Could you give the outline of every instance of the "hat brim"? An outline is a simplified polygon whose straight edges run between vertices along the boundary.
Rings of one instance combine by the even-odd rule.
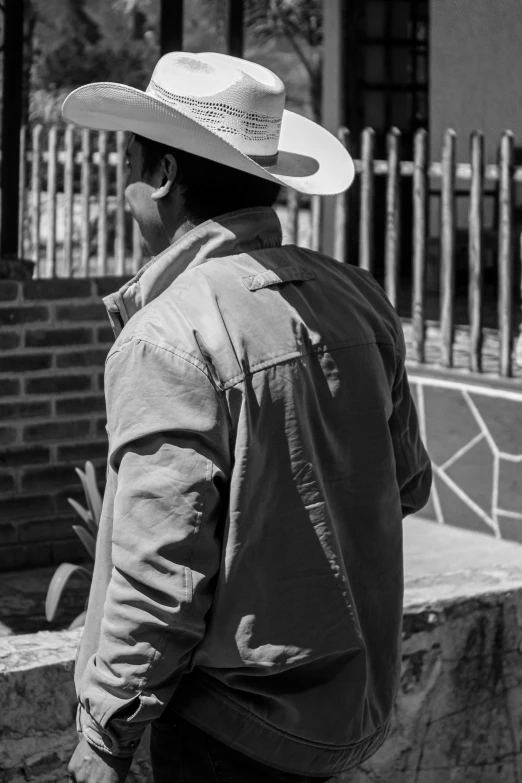
[[[274,181],[306,194],[315,195],[334,195],[345,191],[352,183],[354,176],[354,165],[351,157],[339,140],[317,123],[288,110],[284,111],[276,166],[263,166],[241,152],[227,141],[180,110],[138,89],[116,83],[102,82],[85,85],[73,91],[65,100],[61,111],[65,120],[90,129],[113,131],[128,131],[263,178]]]

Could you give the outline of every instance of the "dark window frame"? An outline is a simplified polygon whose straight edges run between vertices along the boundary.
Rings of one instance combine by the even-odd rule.
[[[386,80],[382,82],[370,82],[365,78],[364,69],[360,80],[360,88],[362,116],[366,115],[367,96],[372,93],[379,92],[384,94],[384,128],[376,128],[376,132],[388,131],[393,125],[393,100],[397,93],[411,95],[411,112],[407,127],[403,123],[400,129],[405,137],[412,140],[415,130],[429,127],[429,0],[387,0],[382,4],[385,15],[384,35],[371,35],[367,33],[365,19],[361,39],[362,53],[371,45],[384,48],[384,56]],[[399,83],[393,80],[392,58],[393,51],[402,48],[410,52],[411,81]],[[398,2],[408,6],[410,36],[397,36],[392,33],[394,26],[394,12],[398,7]],[[425,58],[425,80],[420,78],[420,61]],[[425,28],[425,35],[419,35],[420,27],[424,22]]]

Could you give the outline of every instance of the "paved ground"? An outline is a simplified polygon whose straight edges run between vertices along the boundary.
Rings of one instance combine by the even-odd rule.
[[[411,517],[404,522],[406,589],[405,604],[410,607],[436,603],[441,600],[459,598],[492,590],[505,589],[509,586],[518,587],[522,586],[522,545],[493,539],[488,536]],[[80,579],[72,580],[64,593],[60,612],[54,624],[47,623],[44,613],[45,597],[48,585],[54,571],[54,567],[23,572],[12,572],[0,575],[0,636],[66,628],[73,619],[83,610],[87,594],[85,583]]]

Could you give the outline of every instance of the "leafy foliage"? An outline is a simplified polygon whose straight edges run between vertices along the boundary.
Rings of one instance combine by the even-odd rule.
[[[131,14],[125,14],[122,5],[98,0],[32,0],[36,21],[34,33],[36,44],[33,55],[32,89],[54,91],[74,87],[93,81],[125,81],[134,86],[142,87],[158,54],[154,35],[147,35],[148,25],[136,31]]]
[[[79,85],[99,81],[121,82],[144,89],[159,55],[159,0],[28,0],[32,20],[28,58],[32,61],[28,99],[29,122],[54,122],[60,119],[60,109],[66,94]],[[247,58],[271,68],[281,76],[287,87],[287,106],[318,119],[320,110],[322,31],[322,0],[245,0],[246,45],[245,54]],[[221,0],[191,0],[184,4],[184,48],[188,51],[225,51],[224,6]]]
[[[252,33],[254,40],[261,44],[265,44],[274,38],[285,38],[306,70],[308,78],[314,119],[319,121],[321,114],[322,60],[323,26],[323,0],[253,0],[248,0],[247,5],[246,22]]]
[[[102,508],[102,499],[96,481],[95,469],[91,462],[86,462],[85,471],[75,468],[81,481],[87,503],[87,509],[70,497],[68,501],[79,516],[83,524],[72,526],[90,556],[94,561],[96,540]],[[62,595],[72,575],[79,575],[91,582],[92,572],[82,566],[63,562],[58,568],[54,574],[48,588],[45,606],[45,613],[48,621],[52,622],[56,615]],[[72,622],[70,629],[82,626],[85,619],[85,611]]]

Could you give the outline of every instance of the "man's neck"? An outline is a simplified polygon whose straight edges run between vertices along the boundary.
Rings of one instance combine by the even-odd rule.
[[[187,217],[175,230],[170,239],[170,243],[171,245],[194,228],[201,222]]]

